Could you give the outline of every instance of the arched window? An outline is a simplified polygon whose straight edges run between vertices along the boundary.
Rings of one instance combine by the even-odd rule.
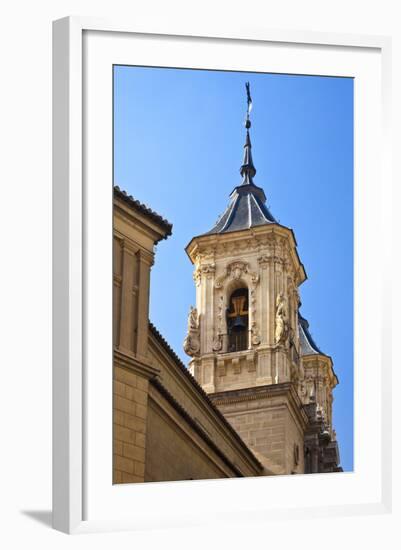
[[[249,319],[248,308],[248,288],[239,288],[230,295],[229,306],[227,312],[228,344],[228,352],[240,351],[248,349],[248,333]]]

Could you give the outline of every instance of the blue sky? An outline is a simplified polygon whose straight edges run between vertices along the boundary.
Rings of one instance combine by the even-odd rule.
[[[334,426],[337,432],[343,469],[347,471],[353,470],[353,80],[347,78],[131,67],[114,68],[114,183],[173,223],[173,236],[157,245],[156,262],[152,269],[150,318],[184,362],[189,362],[182,349],[189,306],[195,304],[195,289],[192,277],[192,266],[184,250],[191,238],[210,229],[227,205],[229,193],[241,180],[239,173],[245,135],[244,124],[246,104],[245,82],[250,80],[253,103],[251,136],[253,157],[257,172],[254,183],[264,188],[270,210],[280,223],[293,229],[298,243],[298,251],[309,278],[300,288],[303,315],[309,320],[312,334],[319,347],[333,358],[335,370],[340,382],[334,392]]]

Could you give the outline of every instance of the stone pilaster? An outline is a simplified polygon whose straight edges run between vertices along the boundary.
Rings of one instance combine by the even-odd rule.
[[[153,263],[153,255],[147,251],[143,250],[139,250],[137,254],[138,268],[138,284],[140,291],[138,295],[137,308],[137,320],[136,353],[139,358],[146,359],[148,346],[148,327],[149,305],[150,270]]]
[[[135,353],[135,343],[134,336],[137,326],[137,318],[135,314],[135,310],[137,293],[137,285],[136,274],[137,260],[136,256],[137,250],[126,238],[122,243],[122,266],[121,289],[121,310],[119,328],[119,340],[118,345],[120,349],[128,352]]]

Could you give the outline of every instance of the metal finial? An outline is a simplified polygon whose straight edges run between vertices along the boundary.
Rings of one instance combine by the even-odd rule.
[[[245,84],[247,96],[247,109],[245,126],[248,130],[251,127],[250,114],[251,109],[252,111],[252,99],[250,93],[250,84],[251,83],[247,82]]]
[[[244,152],[243,163],[240,169],[241,176],[244,178],[242,184],[244,185],[253,183],[252,178],[256,175],[256,170],[253,163],[251,149],[251,142],[250,137],[249,130],[251,126],[250,116],[250,112],[252,108],[252,99],[250,93],[250,83],[246,82],[245,84],[247,96],[247,106],[245,126],[246,128],[246,139],[244,147]]]

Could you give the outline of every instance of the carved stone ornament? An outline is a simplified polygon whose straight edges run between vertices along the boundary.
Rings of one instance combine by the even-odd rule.
[[[207,278],[212,278],[213,274],[215,273],[216,267],[214,263],[206,263],[208,264],[203,264],[198,266],[195,270],[193,276],[193,278],[197,286],[199,286],[201,279],[202,274],[206,274]]]
[[[289,334],[289,327],[287,317],[287,312],[285,300],[283,293],[279,293],[277,297],[276,304],[276,315],[275,320],[276,324],[275,333],[275,341],[276,345],[283,344],[286,342]]]
[[[195,356],[199,354],[200,350],[200,337],[199,318],[198,314],[197,309],[191,306],[188,317],[188,329],[187,335],[184,340],[183,347],[185,352],[190,356]]]
[[[185,339],[184,340],[183,347],[186,354],[190,356],[196,356],[199,354],[200,350],[200,340],[191,335],[187,335]]]
[[[213,341],[213,351],[215,351],[217,352],[222,350],[223,343],[221,334],[217,334]]]
[[[199,329],[199,319],[197,309],[191,306],[190,305],[190,309],[188,317],[188,332],[195,331]]]
[[[265,254],[258,257],[258,262],[260,266],[265,267],[268,265],[271,260],[271,256]]]
[[[248,263],[240,261],[236,261],[229,264],[226,268],[223,275],[217,278],[215,284],[215,288],[219,289],[223,287],[224,281],[227,279],[238,280],[243,278],[253,285],[257,284],[259,278],[258,274],[250,271]]]
[[[201,266],[200,267],[201,272],[206,274],[213,273],[214,273],[216,268],[214,263],[209,263],[211,264],[205,264]]]
[[[251,333],[252,333],[251,339],[252,345],[257,346],[259,345],[261,340],[260,339],[259,331],[257,327],[255,321],[253,324]]]

